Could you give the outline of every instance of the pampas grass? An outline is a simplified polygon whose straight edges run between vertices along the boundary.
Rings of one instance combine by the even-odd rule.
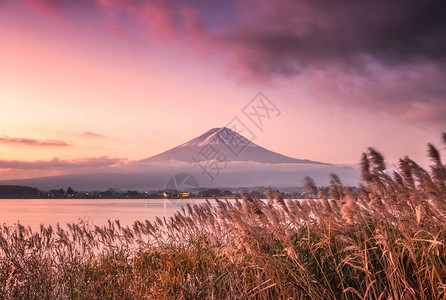
[[[408,158],[402,158],[396,171],[388,173],[383,155],[371,148],[361,158],[362,180],[359,188],[353,189],[343,185],[339,177],[332,173],[328,195],[308,177],[306,181],[311,197],[307,200],[286,200],[268,188],[265,202],[243,192],[241,200],[214,199],[216,204],[188,205],[169,219],[158,219],[154,222],[138,221],[130,226],[122,226],[119,221],[109,221],[105,226],[93,226],[83,221],[62,227],[41,226],[36,232],[19,224],[11,227],[3,225],[0,231],[0,298],[7,299],[294,299],[446,299],[446,215],[446,167],[442,164],[440,153],[432,144],[427,151],[433,162],[430,173]]]

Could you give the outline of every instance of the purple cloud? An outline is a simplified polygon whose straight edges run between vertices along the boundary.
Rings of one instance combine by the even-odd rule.
[[[104,137],[103,135],[88,131],[84,132],[81,134],[84,136],[96,138],[100,138]]]
[[[51,171],[66,171],[80,169],[98,169],[112,167],[126,162],[126,159],[112,158],[103,155],[103,157],[93,158],[87,158],[68,160],[63,160],[56,158],[49,160],[43,161],[30,161],[0,160],[0,169],[21,170],[28,170]]]
[[[31,146],[49,146],[62,147],[66,147],[73,146],[63,141],[55,140],[51,140],[41,141],[33,139],[25,138],[16,138],[5,136],[1,137],[0,138],[0,142],[2,143],[13,144],[17,144]]]

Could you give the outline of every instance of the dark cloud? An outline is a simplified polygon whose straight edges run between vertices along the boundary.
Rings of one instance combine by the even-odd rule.
[[[0,142],[2,143],[17,144],[31,146],[48,146],[63,147],[67,147],[71,146],[71,145],[63,141],[55,140],[51,140],[41,141],[33,139],[25,138],[16,138],[5,136],[1,137],[0,138]]]
[[[332,81],[328,90],[314,89],[313,97],[319,97],[322,92],[329,101],[335,101],[340,105],[364,107],[378,111],[387,111],[406,121],[430,123],[441,127],[446,125],[446,89],[443,84],[446,80],[446,1],[436,0],[252,0],[215,4],[204,1],[96,0],[84,0],[82,5],[104,12],[101,17],[108,17],[111,10],[121,27],[132,26],[141,32],[149,32],[149,39],[177,39],[195,47],[200,54],[204,49],[212,51],[216,57],[230,57],[231,61],[228,65],[235,74],[244,79],[268,82],[278,78],[304,76],[311,82],[309,86],[327,86],[326,81]],[[22,0],[54,9],[68,6],[75,0]]]
[[[240,1],[217,10],[210,7],[209,3],[197,1],[121,0],[82,0],[84,8],[93,7],[105,10],[111,9],[126,12],[121,14],[129,19],[134,18],[159,30],[178,30],[181,34],[206,31],[213,41],[220,39],[229,46],[238,48],[248,65],[261,72],[283,73],[287,75],[311,65],[322,65],[335,62],[360,65],[364,56],[369,56],[386,65],[394,65],[418,62],[444,60],[446,56],[446,2],[435,0],[363,0],[359,1],[355,0],[262,0]],[[45,7],[52,9],[67,7],[80,0],[21,0],[33,7]],[[185,32],[186,26],[195,28]]]
[[[338,1],[322,0],[281,0],[275,1],[266,0],[253,2],[240,2],[237,23],[218,38],[233,52],[234,66],[244,77],[256,80],[272,80],[283,77],[304,76],[308,84],[304,87],[312,91],[308,96],[343,105],[388,112],[406,121],[430,124],[443,129],[446,124],[446,23],[446,2],[442,1],[368,0],[364,1],[342,0]]]
[[[241,15],[239,25],[226,36],[227,41],[239,47],[249,67],[255,68],[255,72],[278,73],[288,75],[310,66],[322,67],[334,63],[346,66],[362,66],[367,63],[366,57],[370,57],[384,65],[395,66],[402,64],[438,61],[443,62],[446,56],[446,1],[412,1],[396,0],[392,1],[376,0],[361,1],[345,0],[336,1],[324,0],[305,0],[301,1],[281,0],[277,1],[260,1],[263,10],[253,8],[251,11],[244,2],[240,11],[246,13]],[[250,11],[255,15],[250,16]]]

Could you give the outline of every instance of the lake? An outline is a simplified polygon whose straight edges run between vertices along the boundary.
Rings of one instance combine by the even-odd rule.
[[[115,220],[119,219],[122,225],[129,225],[138,220],[147,220],[152,221],[159,217],[170,217],[184,205],[188,203],[195,204],[205,203],[206,199],[100,199],[0,199],[0,224],[13,225],[18,222],[25,226],[30,226],[34,229],[40,228],[40,224],[49,225],[56,225],[56,223],[63,225],[67,223],[76,222],[80,219],[86,220],[95,225],[104,225],[109,220]],[[216,200],[210,199],[212,204]]]

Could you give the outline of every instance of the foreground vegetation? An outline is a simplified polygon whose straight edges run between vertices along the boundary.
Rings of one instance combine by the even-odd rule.
[[[328,196],[308,178],[307,186],[316,197],[308,200],[285,200],[270,190],[266,192],[267,201],[261,201],[244,192],[242,201],[223,201],[216,199],[217,205],[188,206],[172,218],[148,222],[136,222],[130,227],[120,225],[119,221],[110,222],[105,226],[93,227],[86,223],[69,224],[67,229],[42,226],[37,233],[18,224],[15,228],[2,226],[0,237],[0,299],[250,299],[446,299],[446,170],[436,149],[429,144],[429,154],[432,159],[431,171],[427,171],[408,158],[401,159],[397,171],[387,172],[382,155],[371,148],[362,158],[362,181],[359,189],[346,188],[337,176],[333,174]]]

